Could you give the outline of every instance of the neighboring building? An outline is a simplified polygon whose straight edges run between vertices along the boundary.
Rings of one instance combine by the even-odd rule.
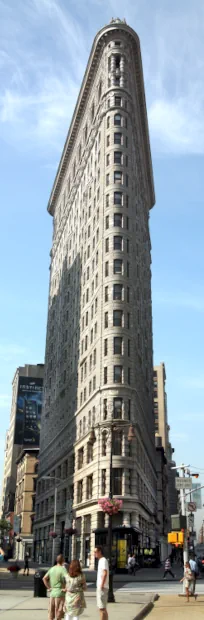
[[[46,562],[50,557],[49,532],[53,527],[54,483],[41,479],[49,474],[59,484],[56,531],[60,535],[61,547],[56,538],[56,548],[63,548],[62,541],[66,520],[70,518],[67,501],[73,497],[73,524],[78,528],[72,552],[88,566],[93,567],[95,540],[107,543],[107,522],[98,506],[98,498],[109,494],[110,443],[109,438],[110,422],[114,419],[123,426],[121,431],[115,431],[113,441],[113,494],[123,499],[122,511],[113,518],[114,539],[129,533],[129,546],[140,554],[145,547],[155,547],[156,481],[156,460],[154,432],[152,373],[151,248],[149,230],[149,212],[155,202],[141,56],[139,39],[136,33],[120,19],[114,19],[96,35],[49,201],[48,210],[53,217],[53,243],[51,253],[50,282],[46,351],[45,392],[40,447],[39,481],[36,502],[35,536],[36,556],[43,555]],[[122,421],[128,425],[131,421],[135,426],[136,439],[130,447]],[[91,427],[95,427],[96,441],[93,446],[89,440]],[[125,558],[121,559],[117,546],[120,565],[127,563]]]
[[[14,522],[16,516],[19,523],[19,531],[14,533],[19,534],[20,542],[15,541],[15,557],[22,561],[25,557],[25,553],[29,553],[30,558],[32,556],[33,546],[33,524],[35,509],[35,504],[36,482],[38,470],[38,458],[39,448],[34,448],[28,449],[24,448],[21,452],[17,460],[16,492],[15,495]]]
[[[168,545],[167,536],[169,529],[169,518],[168,495],[168,470],[167,461],[162,443],[161,437],[156,435],[155,439],[156,451],[156,459],[157,481],[157,540],[159,541],[160,553],[160,558],[163,562],[167,556],[168,552]]]
[[[176,488],[176,479],[179,475],[177,470],[171,468],[176,466],[176,462],[173,459],[174,448],[172,448],[170,441],[167,450],[167,456],[168,478],[168,503],[169,519],[168,523],[169,527],[169,532],[171,527],[171,523],[170,519],[171,515],[177,514],[179,511],[179,494]]]
[[[4,506],[4,502],[6,487],[6,474],[5,476],[7,458],[8,450],[9,437],[9,433],[7,430],[5,440],[4,459],[4,465],[2,482],[1,487],[1,499],[0,514],[0,518],[2,518],[3,514]]]
[[[44,368],[43,364],[32,365],[26,364],[24,367],[20,367],[16,370],[12,384],[12,399],[10,419],[10,424],[8,434],[7,448],[5,454],[4,472],[2,502],[2,515],[13,524],[14,505],[16,485],[17,459],[21,451],[23,446],[27,445],[27,447],[39,446],[40,425],[41,417]]]
[[[155,427],[155,431],[162,439],[162,445],[166,454],[168,443],[168,435],[169,431],[167,411],[167,400],[165,382],[166,384],[166,377],[165,364],[161,363],[160,365],[154,367],[153,377],[153,381],[154,409]]]

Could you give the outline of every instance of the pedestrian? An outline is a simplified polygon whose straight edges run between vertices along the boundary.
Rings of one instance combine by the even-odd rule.
[[[134,553],[132,556],[132,572],[135,577],[136,571],[136,558]]]
[[[81,568],[81,563],[77,560],[73,560],[70,564],[66,577],[66,585],[65,592],[66,590],[65,605],[65,616],[66,620],[78,620],[79,617],[83,612],[86,607],[84,592],[86,589],[86,580]]]
[[[167,574],[169,573],[174,579],[175,577],[175,576],[172,571],[171,568],[171,564],[170,557],[167,557],[166,561],[165,562],[165,568],[164,572],[163,579],[165,579]]]
[[[132,555],[130,554],[128,554],[127,565],[128,569],[128,573],[131,574],[133,572],[132,561]]]
[[[97,583],[97,606],[99,610],[100,614],[100,620],[108,620],[107,605],[108,599],[109,577],[109,567],[108,562],[103,553],[103,549],[100,545],[95,548],[95,556],[98,560]]]
[[[190,588],[192,584],[193,579],[193,575],[190,567],[190,563],[186,561],[184,571],[184,576],[180,581],[180,583],[184,582],[185,591],[186,591],[187,602],[189,602],[189,598]]]
[[[25,575],[27,570],[27,576],[29,575],[29,553],[27,552],[25,553],[24,564],[24,570],[23,575]]]
[[[199,573],[197,561],[196,563],[195,555],[194,557],[190,559],[189,563],[190,567],[193,577],[191,585],[191,593],[195,598],[196,599],[195,589],[196,585],[196,581]]]
[[[43,577],[43,581],[46,587],[50,591],[49,612],[49,620],[61,620],[64,616],[65,591],[67,571],[63,566],[64,560],[62,554],[57,556],[57,564],[48,570],[47,574]]]

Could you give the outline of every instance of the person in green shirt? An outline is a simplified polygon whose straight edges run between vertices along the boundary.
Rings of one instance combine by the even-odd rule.
[[[49,570],[44,577],[43,581],[46,587],[50,591],[49,612],[49,620],[61,620],[64,616],[64,612],[65,592],[62,590],[65,589],[65,584],[67,572],[63,565],[65,560],[61,554],[57,558],[57,564],[51,568]]]

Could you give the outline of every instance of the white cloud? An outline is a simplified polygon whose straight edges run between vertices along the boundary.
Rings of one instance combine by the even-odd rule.
[[[35,147],[48,151],[60,152],[65,139],[87,61],[91,43],[98,28],[103,26],[114,16],[126,17],[127,22],[140,34],[151,138],[154,153],[191,154],[200,154],[204,152],[204,139],[203,118],[204,102],[203,79],[204,49],[203,28],[204,4],[198,3],[194,6],[190,0],[182,1],[177,6],[169,1],[164,4],[159,1],[139,0],[135,4],[130,0],[126,0],[125,7],[122,0],[107,0],[107,2],[88,0],[84,3],[80,0],[64,3],[60,0],[19,0],[18,7],[8,0],[0,0],[2,32],[1,38],[0,61],[1,92],[0,99],[0,119],[3,139],[24,150]]]

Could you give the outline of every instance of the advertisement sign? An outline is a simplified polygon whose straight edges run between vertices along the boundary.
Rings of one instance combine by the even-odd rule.
[[[201,509],[202,507],[202,494],[201,496],[202,491],[199,487],[202,485],[199,483],[193,483],[192,488],[192,499],[196,504],[197,509]]]
[[[17,400],[16,420],[14,440],[14,444],[23,445],[39,446],[40,431],[42,404],[43,382],[43,378],[34,378],[20,377],[19,380]]]
[[[118,540],[117,545],[117,567],[123,569],[121,568],[125,568],[127,563],[127,540]]]

